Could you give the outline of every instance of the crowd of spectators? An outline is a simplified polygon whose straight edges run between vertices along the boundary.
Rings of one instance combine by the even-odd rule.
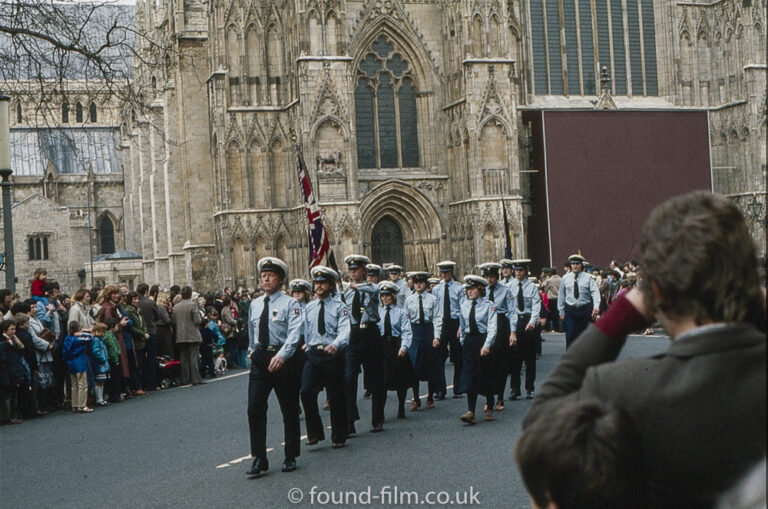
[[[170,377],[164,381],[158,372],[158,365],[172,359],[178,359],[185,344],[195,344],[199,351],[200,366],[185,366],[189,373],[201,373],[203,378],[217,375],[226,369],[245,368],[248,342],[246,324],[250,301],[259,293],[233,292],[228,288],[214,294],[200,295],[185,287],[172,286],[167,290],[157,285],[139,284],[133,292],[125,285],[78,290],[71,296],[62,293],[58,283],[48,280],[45,269],[39,269],[34,272],[29,299],[0,289],[0,333],[0,425],[22,423],[24,419],[42,417],[53,411],[70,408],[74,413],[91,413],[94,407],[106,406],[171,386],[202,381],[196,377]],[[195,330],[190,332],[177,322],[173,309],[184,301],[193,312]]]

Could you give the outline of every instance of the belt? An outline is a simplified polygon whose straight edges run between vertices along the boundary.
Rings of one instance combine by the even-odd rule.
[[[310,350],[321,351],[325,351],[325,349],[332,345],[328,345],[320,344],[318,345],[312,345],[308,347]]]
[[[275,353],[279,351],[280,347],[272,345],[265,347],[264,346],[259,344],[255,348],[255,350],[259,350],[264,351],[271,353]]]
[[[384,340],[388,342],[399,341],[401,340],[401,337],[388,336],[384,336]]]
[[[377,325],[378,322],[368,321],[370,322],[366,322],[359,324],[351,324],[352,328],[365,329],[369,327],[369,326],[373,326]]]

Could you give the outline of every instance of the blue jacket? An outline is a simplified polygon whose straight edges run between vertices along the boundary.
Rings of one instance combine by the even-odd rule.
[[[75,374],[87,371],[87,350],[88,344],[93,340],[92,336],[85,334],[80,336],[67,335],[63,341],[62,350],[62,358],[66,361],[71,374]]]
[[[95,374],[104,374],[110,372],[107,349],[101,338],[94,336],[90,346],[90,352],[93,360],[92,367]]]

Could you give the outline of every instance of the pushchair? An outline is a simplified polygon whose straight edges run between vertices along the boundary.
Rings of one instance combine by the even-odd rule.
[[[177,386],[181,384],[180,367],[180,361],[164,354],[163,356],[157,356],[157,375],[160,380],[160,385],[163,390],[173,386]]]
[[[214,372],[216,377],[221,376],[228,371],[226,357],[224,353],[224,347],[215,345],[212,350],[212,352],[214,359]]]

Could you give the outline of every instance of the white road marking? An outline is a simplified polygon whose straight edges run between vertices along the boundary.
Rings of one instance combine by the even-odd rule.
[[[221,469],[226,468],[251,458],[250,454],[239,458],[237,458],[229,461],[229,462],[218,465],[214,468]],[[215,379],[210,381],[210,382],[222,380],[235,377],[244,375],[248,373],[248,371],[244,372],[226,376]],[[307,435],[302,435],[299,440],[305,440],[308,438]],[[446,390],[453,388],[453,385],[447,385]],[[426,398],[429,394],[420,395],[420,398]],[[274,450],[274,448],[268,448],[266,452],[270,452]],[[279,445],[284,446],[286,442],[283,442]],[[330,430],[331,428],[330,424],[326,428]]]
[[[226,463],[218,465],[215,468],[219,469],[226,468],[239,463],[245,460],[253,458],[252,457],[249,453],[248,455],[238,458],[232,460]],[[273,448],[267,448],[266,451],[268,453],[274,450]]]

